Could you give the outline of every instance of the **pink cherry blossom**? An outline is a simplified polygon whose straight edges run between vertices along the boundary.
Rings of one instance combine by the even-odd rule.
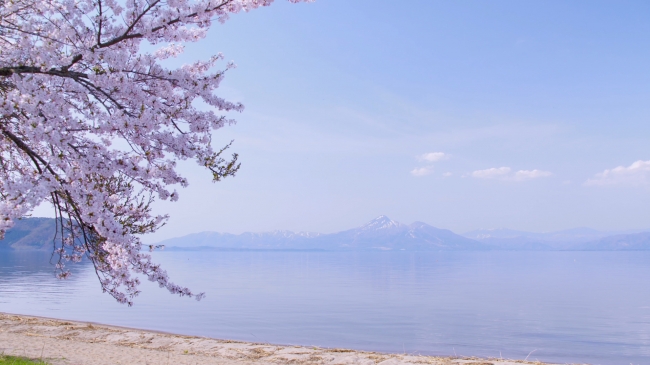
[[[150,204],[157,199],[176,201],[179,196],[173,186],[187,187],[188,181],[176,171],[176,161],[192,159],[210,171],[214,182],[235,174],[239,167],[236,154],[225,156],[229,145],[215,150],[211,143],[211,132],[235,122],[223,116],[224,111],[243,111],[243,106],[220,98],[215,92],[231,64],[215,70],[222,58],[221,54],[177,68],[165,68],[160,61],[183,53],[183,44],[204,38],[213,21],[225,22],[231,14],[271,5],[272,0],[0,0],[0,195],[0,237],[18,219],[45,201],[54,206],[57,222],[54,250],[60,256],[56,266],[61,278],[67,278],[66,261],[78,262],[85,254],[93,263],[102,288],[120,302],[130,304],[138,292],[140,275],[173,293],[198,299],[203,296],[171,282],[166,272],[143,251],[141,235],[155,231],[165,223],[167,215],[153,215]],[[198,102],[210,107],[197,109]]]

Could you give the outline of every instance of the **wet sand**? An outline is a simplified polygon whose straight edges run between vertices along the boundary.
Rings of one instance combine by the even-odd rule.
[[[226,340],[178,335],[90,323],[0,313],[0,353],[33,358],[41,358],[54,365],[125,365],[129,364],[158,365],[248,365],[285,364],[342,365],[346,364],[369,365],[433,364],[438,365],[500,365],[543,364],[539,362],[515,360],[424,356],[412,354],[392,354],[341,349],[334,349],[299,346],[287,346]]]

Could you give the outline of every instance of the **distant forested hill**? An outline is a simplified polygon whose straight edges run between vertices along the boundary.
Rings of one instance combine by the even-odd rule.
[[[24,218],[16,221],[14,226],[6,232],[4,240],[0,240],[0,249],[8,249],[21,250],[25,249],[36,250],[52,250],[52,243],[55,233],[55,220],[51,218]]]

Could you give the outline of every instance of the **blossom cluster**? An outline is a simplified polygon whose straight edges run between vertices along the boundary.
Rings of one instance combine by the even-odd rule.
[[[181,54],[184,43],[202,40],[214,20],[225,22],[230,14],[270,5],[272,0],[0,0],[0,197],[0,237],[17,220],[42,203],[49,202],[55,209],[57,224],[54,248],[60,259],[57,265],[60,277],[67,277],[66,262],[79,260],[85,255],[94,263],[102,288],[120,302],[130,304],[137,294],[140,275],[181,296],[203,297],[170,281],[166,273],[144,251],[140,235],[156,231],[168,217],[151,213],[151,203],[157,199],[176,201],[179,195],[173,186],[187,187],[188,182],[176,169],[177,160],[193,160],[208,169],[215,181],[235,174],[239,167],[236,154],[224,157],[226,148],[212,149],[211,136],[213,131],[234,122],[223,115],[227,111],[241,111],[244,106],[220,98],[215,93],[229,65],[215,71],[221,55],[176,68],[165,68],[161,60]],[[199,102],[209,108],[196,108]]]

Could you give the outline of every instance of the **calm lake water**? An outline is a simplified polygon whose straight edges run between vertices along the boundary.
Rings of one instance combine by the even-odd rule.
[[[159,252],[155,256],[167,269],[175,282],[208,293],[203,301],[174,297],[148,282],[142,286],[143,291],[132,308],[117,304],[101,292],[91,267],[84,263],[74,266],[72,278],[66,281],[56,280],[46,254],[0,251],[0,311],[103,323],[186,334],[259,342],[339,347],[388,352],[498,357],[523,359],[532,351],[529,358],[562,363],[619,364],[650,364],[650,252],[451,252],[429,253],[385,252],[344,253],[340,252]]]

